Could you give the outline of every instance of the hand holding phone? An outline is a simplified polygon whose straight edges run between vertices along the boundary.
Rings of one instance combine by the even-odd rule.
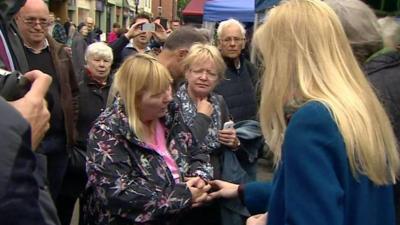
[[[153,23],[144,23],[142,26],[142,31],[149,32],[154,32],[155,30],[155,24]]]
[[[168,29],[168,25],[167,22],[168,24],[168,19],[164,18],[161,18],[160,21],[160,25],[164,27],[163,28],[166,30]]]
[[[223,126],[224,131],[226,129],[233,129],[234,127],[234,123],[231,119],[230,121],[225,122]]]
[[[29,90],[31,86],[31,82],[23,76],[20,72],[16,71],[11,72],[1,69],[0,70],[0,74],[2,77],[0,80],[0,95],[5,99],[8,101],[14,101],[23,97]]]

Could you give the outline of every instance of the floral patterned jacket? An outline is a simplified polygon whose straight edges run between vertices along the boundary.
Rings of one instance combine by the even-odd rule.
[[[115,102],[101,114],[95,123],[89,135],[87,154],[87,166],[88,182],[83,207],[85,224],[97,225],[114,224],[171,224],[176,217],[176,213],[191,207],[191,193],[185,183],[176,183],[162,156],[138,139],[129,126],[127,117],[121,100],[117,98]],[[182,179],[186,176],[200,176],[206,179],[210,178],[207,169],[209,165],[209,156],[200,151],[189,130],[173,117],[163,120],[168,130],[166,134],[169,151],[179,167]]]

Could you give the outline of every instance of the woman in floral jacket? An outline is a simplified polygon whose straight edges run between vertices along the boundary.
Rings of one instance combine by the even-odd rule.
[[[108,224],[172,224],[177,218],[176,214],[197,204],[205,199],[210,185],[204,185],[204,181],[210,178],[208,171],[209,157],[199,149],[190,132],[177,117],[172,116],[168,119],[164,118],[166,110],[176,111],[176,109],[168,109],[169,103],[172,99],[170,86],[172,79],[167,69],[150,56],[143,54],[138,54],[125,61],[115,76],[114,87],[116,97],[112,105],[107,108],[96,121],[89,135],[87,150],[88,154],[87,165],[88,183],[86,191],[88,195],[83,207],[85,224],[103,225]],[[184,183],[184,177],[193,177],[189,179]]]
[[[180,110],[178,114],[185,125],[190,127],[193,135],[199,143],[201,149],[209,155],[214,179],[219,179],[239,184],[247,181],[247,175],[243,168],[241,167],[237,153],[241,154],[240,146],[240,142],[233,127],[233,122],[229,117],[229,111],[223,97],[213,92],[214,89],[219,82],[224,79],[224,73],[226,68],[225,63],[219,51],[216,47],[209,44],[205,44],[197,43],[192,46],[182,63],[185,73],[186,82],[179,87],[174,97],[173,104]],[[179,225],[222,225],[226,224],[231,225],[244,224],[244,218],[249,215],[246,208],[237,200],[229,202],[218,201],[194,209],[184,215]],[[231,128],[225,124],[229,121],[232,125]]]

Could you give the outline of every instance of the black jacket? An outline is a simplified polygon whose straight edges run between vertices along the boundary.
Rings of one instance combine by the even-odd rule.
[[[73,39],[71,48],[72,52],[72,63],[78,83],[81,79],[81,76],[80,78],[81,73],[84,69],[86,64],[85,57],[85,53],[88,46],[86,39],[79,32],[75,32]]]
[[[31,131],[28,123],[6,102],[0,97],[0,149],[1,153],[0,168],[1,173],[0,180],[0,219],[2,224],[8,224],[12,225],[21,224],[45,224],[44,219],[40,211],[39,204],[39,186],[33,174],[36,164],[34,158],[34,154],[31,150]]]
[[[80,98],[79,99],[79,113],[77,125],[78,135],[76,144],[80,149],[85,151],[87,142],[88,135],[93,123],[100,114],[106,107],[108,95],[112,81],[111,76],[109,77],[105,86],[100,87],[95,81],[91,80],[87,74],[86,69],[81,76],[83,79],[79,83]]]
[[[258,81],[258,74],[257,70],[254,65],[242,56],[240,58],[240,68],[241,69],[237,70],[232,60],[225,58],[225,62],[227,66],[227,69],[225,75],[225,79],[220,82],[215,89],[214,92],[219,94],[223,96],[228,106],[229,111],[233,117],[234,122],[238,122],[243,120],[256,119],[257,109],[258,106],[256,94],[256,85]]]
[[[122,52],[127,44],[129,44],[129,40],[125,35],[121,35],[116,41],[109,45],[111,48],[113,52],[113,59],[112,69],[115,70],[119,68],[123,61],[123,59]]]
[[[376,91],[378,97],[383,104],[389,116],[396,135],[397,139],[400,140],[400,76],[400,53],[396,51],[383,54],[376,57],[367,62],[364,66],[364,70],[369,80]]]
[[[384,106],[389,117],[397,139],[399,142],[400,138],[400,54],[397,50],[379,55],[371,59],[364,66],[364,70],[369,80],[376,91],[379,99]],[[400,225],[400,186],[398,182],[394,187],[396,214],[396,224]]]
[[[41,154],[33,154],[31,147],[31,131],[28,123],[21,117],[19,113],[0,97],[0,150],[2,156],[0,160],[0,218],[1,224],[15,225],[24,224],[40,224],[51,225],[60,224],[56,214],[56,210],[45,183],[45,173],[41,173],[40,168],[45,168],[46,162],[42,160],[36,161],[35,155],[40,158]],[[0,0],[0,29],[3,34],[12,57],[15,68],[23,73],[28,72],[28,65],[20,37],[17,30],[16,26],[12,20],[13,16],[25,2],[24,0],[8,1],[4,1]]]
[[[101,113],[106,107],[108,95],[112,81],[111,77],[108,78],[106,85],[101,87],[100,85],[89,78],[87,70],[83,70],[81,75],[82,79],[79,83],[79,89],[80,93],[79,100],[79,112],[77,126],[77,133],[78,133],[75,146],[71,151],[68,168],[64,179],[63,186],[64,194],[77,199],[83,191],[87,181],[86,172],[86,146],[89,132],[94,122]]]

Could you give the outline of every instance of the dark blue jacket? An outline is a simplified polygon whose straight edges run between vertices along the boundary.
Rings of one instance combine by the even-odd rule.
[[[34,176],[34,171],[36,164],[34,154],[31,149],[31,132],[29,124],[20,116],[18,112],[0,97],[0,148],[1,152],[0,169],[0,218],[1,224],[13,225],[32,224],[40,225],[45,224],[39,205],[39,186]]]
[[[225,73],[225,78],[218,84],[214,90],[214,92],[223,96],[228,106],[229,111],[232,116],[234,121],[237,122],[244,120],[256,120],[257,108],[258,104],[256,94],[256,84],[258,81],[258,73],[254,65],[246,59],[244,57],[240,57],[240,63],[241,65],[239,70],[236,69],[233,61],[229,59],[224,59],[227,66],[227,69]]]
[[[254,196],[260,199],[264,199],[265,205],[258,203],[259,208],[254,210],[263,211],[268,203],[268,225],[282,225],[286,224],[307,225],[313,224],[328,225],[395,225],[393,194],[392,186],[376,186],[365,176],[359,174],[358,181],[353,177],[348,160],[344,142],[336,124],[327,108],[320,103],[312,102],[306,104],[294,113],[286,130],[282,153],[282,159],[271,185],[264,184],[264,192],[254,192],[257,188],[263,190],[262,186],[254,186],[248,190],[245,186],[244,194],[247,207],[256,204]]]

